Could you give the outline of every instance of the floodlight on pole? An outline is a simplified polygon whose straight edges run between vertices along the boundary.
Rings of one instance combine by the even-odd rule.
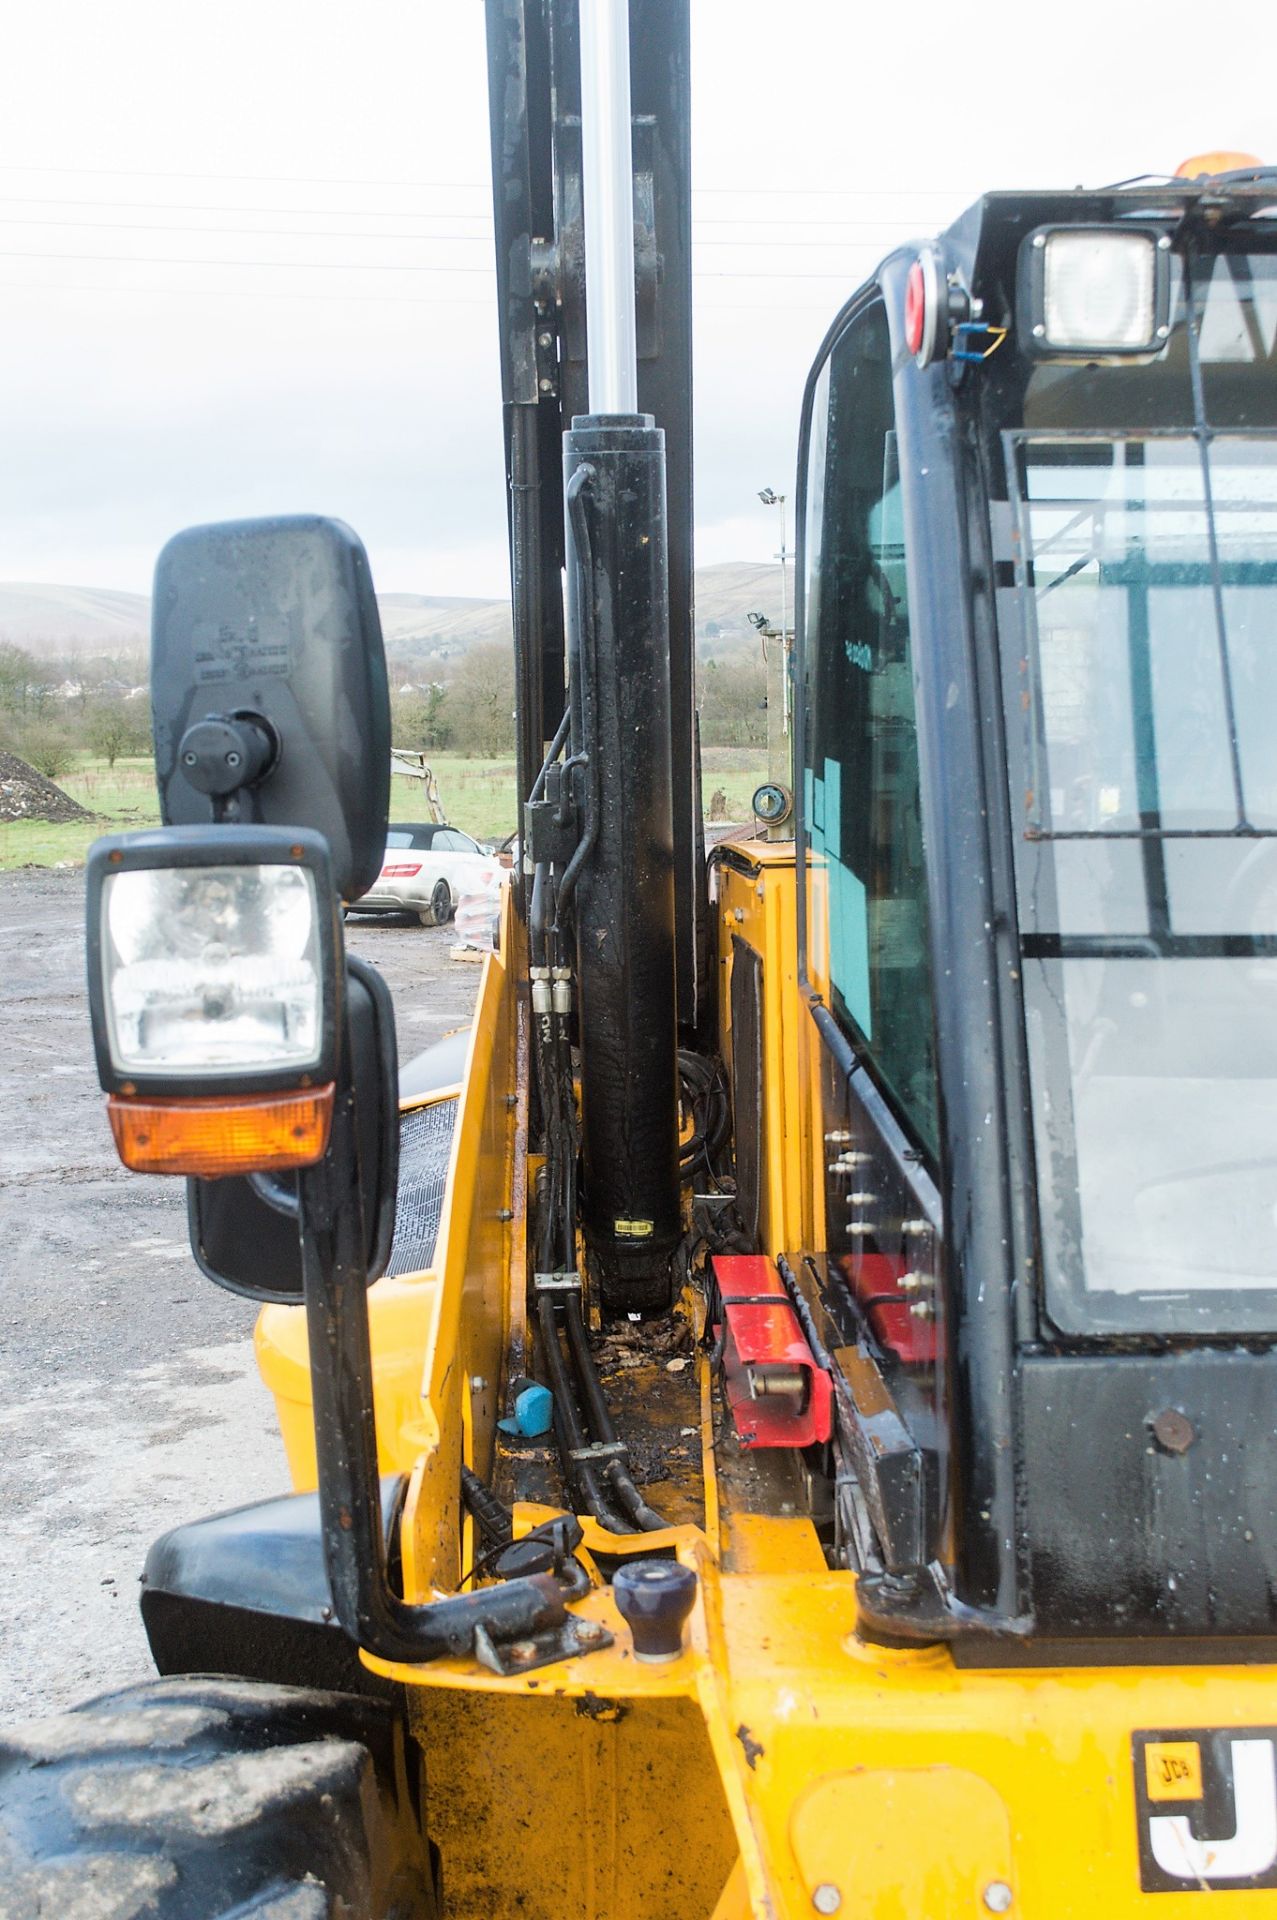
[[[789,734],[789,681],[787,661],[788,637],[787,594],[787,575],[786,496],[768,487],[759,490],[758,497],[763,504],[769,506],[779,506],[781,522],[781,540],[778,558],[780,562],[781,576],[781,610],[780,631],[783,659],[785,663],[783,678],[783,728],[785,735]]]

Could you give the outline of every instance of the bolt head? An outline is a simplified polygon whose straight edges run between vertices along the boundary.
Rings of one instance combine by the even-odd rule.
[[[1158,1447],[1165,1453],[1179,1455],[1186,1453],[1197,1437],[1193,1423],[1178,1409],[1168,1408],[1159,1412],[1151,1422],[1152,1433]]]
[[[519,1665],[528,1665],[537,1658],[537,1647],[534,1641],[525,1639],[513,1642],[508,1649],[509,1657],[512,1662]]]
[[[581,1645],[596,1645],[602,1638],[605,1630],[601,1624],[592,1620],[578,1620],[576,1628],[576,1637]]]
[[[484,1376],[476,1374],[470,1378],[470,1386],[472,1393],[479,1394],[486,1390],[487,1382]]]
[[[837,1913],[842,1907],[842,1897],[840,1889],[832,1883],[822,1883],[815,1888],[812,1894],[812,1905],[817,1914],[830,1915]]]
[[[1008,1912],[1012,1904],[1013,1897],[1011,1888],[1004,1880],[993,1880],[984,1887],[982,1898],[985,1908],[992,1913],[1001,1914]]]

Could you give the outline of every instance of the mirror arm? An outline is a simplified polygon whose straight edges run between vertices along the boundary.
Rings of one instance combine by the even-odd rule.
[[[536,1575],[425,1605],[408,1605],[391,1590],[381,1514],[361,1196],[356,1168],[354,1099],[348,1064],[343,1061],[328,1152],[320,1163],[298,1174],[299,1222],[310,1357],[322,1537],[334,1610],[343,1629],[364,1650],[386,1660],[416,1662],[481,1651],[490,1662],[503,1643],[552,1634],[559,1642],[570,1625],[558,1584],[551,1574]]]

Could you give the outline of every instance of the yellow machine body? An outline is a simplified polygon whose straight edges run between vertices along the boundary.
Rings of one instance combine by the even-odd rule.
[[[803,1514],[757,1514],[719,1471],[722,1432],[708,1358],[698,1349],[705,1524],[621,1539],[584,1520],[586,1553],[672,1550],[700,1576],[684,1654],[667,1665],[642,1664],[602,1582],[578,1606],[615,1635],[611,1647],[510,1679],[463,1659],[410,1667],[368,1662],[406,1686],[411,1727],[425,1754],[431,1839],[441,1848],[449,1920],[728,1920],[835,1913],[865,1920],[959,1920],[1005,1912],[1035,1920],[1179,1920],[1198,1911],[1213,1871],[1190,1828],[1202,1787],[1200,1740],[1206,1730],[1277,1742],[1277,1670],[1250,1665],[959,1669],[946,1647],[891,1650],[857,1638],[855,1576],[828,1569],[813,1526]],[[458,1110],[435,1262],[428,1272],[378,1282],[368,1294],[381,1468],[411,1476],[401,1535],[407,1599],[456,1590],[477,1551],[457,1494],[461,1457],[485,1474],[492,1464],[503,1381],[524,1367],[525,1201],[529,1190],[527,1024],[520,928],[507,892],[499,948],[485,962]],[[797,990],[793,847],[743,839],[714,863],[723,1008],[737,938],[763,959],[762,1240],[768,1251],[820,1242],[820,1126],[808,1020]],[[261,1372],[275,1396],[296,1487],[313,1487],[316,1474],[303,1310],[267,1307],[256,1335]],[[1160,1848],[1180,1846],[1184,1890],[1143,1893],[1140,1861],[1160,1820]],[[1219,1891],[1244,1913],[1277,1913],[1277,1891]],[[516,1532],[536,1524],[544,1509],[516,1507]],[[817,873],[808,905],[815,923],[821,911]]]

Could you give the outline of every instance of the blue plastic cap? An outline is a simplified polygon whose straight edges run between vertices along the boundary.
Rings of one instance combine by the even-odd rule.
[[[502,1419],[498,1424],[502,1431],[528,1438],[535,1438],[547,1432],[553,1423],[553,1396],[548,1388],[533,1383],[524,1388],[515,1399],[513,1416]]]

